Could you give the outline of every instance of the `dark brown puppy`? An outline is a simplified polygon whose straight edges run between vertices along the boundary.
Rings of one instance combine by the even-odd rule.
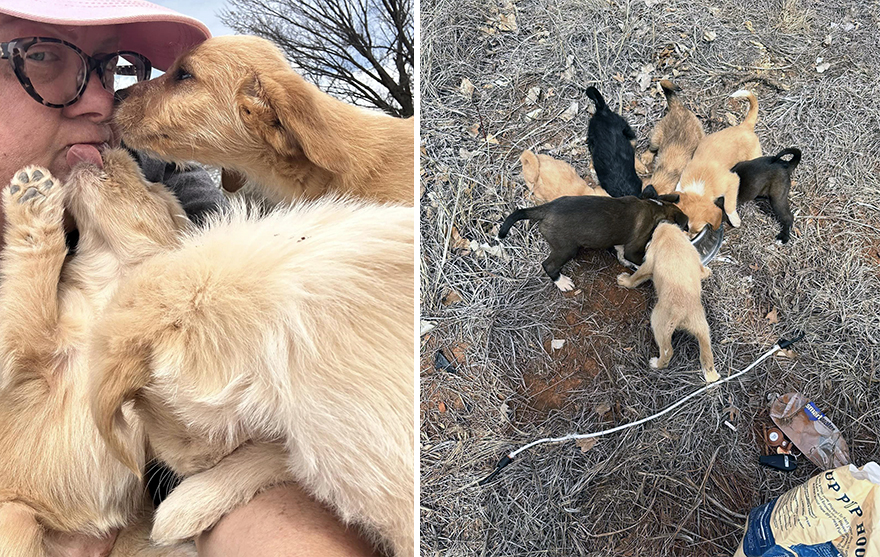
[[[579,248],[596,249],[608,249],[620,245],[624,246],[624,258],[638,265],[644,261],[646,247],[656,226],[663,221],[669,221],[686,230],[688,218],[674,203],[679,200],[677,194],[658,196],[650,185],[642,194],[642,198],[627,196],[616,198],[589,196],[565,196],[538,207],[518,209],[506,218],[499,231],[498,238],[503,239],[516,221],[527,219],[539,222],[539,230],[550,246],[551,252],[542,265],[547,274],[560,290],[569,291],[575,287],[571,279],[560,273],[562,266],[577,255]]]
[[[781,151],[775,156],[760,157],[752,160],[738,163],[730,170],[739,175],[740,180],[738,198],[738,204],[754,200],[759,197],[769,198],[772,211],[775,218],[781,225],[781,230],[776,239],[784,244],[789,241],[793,218],[790,207],[788,197],[791,186],[791,175],[801,160],[801,151],[796,148],[789,148]],[[791,160],[782,158],[791,154]]]
[[[610,110],[596,87],[589,87],[586,92],[587,96],[595,102],[596,110],[589,123],[588,130],[588,145],[600,186],[612,197],[639,196],[642,189],[642,182],[634,168],[635,154],[632,142],[636,139],[636,135],[624,118]]]

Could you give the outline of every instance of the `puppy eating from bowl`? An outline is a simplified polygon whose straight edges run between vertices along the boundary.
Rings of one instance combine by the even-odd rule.
[[[687,227],[687,216],[674,204],[678,199],[678,195],[657,196],[654,188],[648,187],[642,194],[643,198],[628,196],[618,198],[590,196],[562,197],[549,203],[530,208],[519,209],[510,214],[503,222],[498,233],[499,240],[505,238],[513,225],[520,220],[528,219],[538,222],[539,230],[550,246],[550,255],[542,264],[544,270],[557,287],[564,292],[572,290],[575,286],[572,280],[561,273],[562,267],[577,255],[580,248],[593,249],[608,249],[622,245],[624,258],[637,265],[642,263],[647,245],[656,226],[663,221],[672,222],[681,227]]]
[[[717,231],[726,215],[732,226],[738,227],[741,221],[736,209],[740,177],[730,169],[739,162],[761,157],[760,141],[754,131],[758,113],[758,103],[754,94],[745,89],[732,93],[731,98],[748,98],[750,108],[743,122],[706,136],[699,144],[691,160],[684,169],[675,191],[681,194],[679,205],[690,219],[689,231],[693,237],[709,224]],[[716,206],[716,201],[723,197],[722,210]]]
[[[636,173],[634,143],[637,136],[626,120],[608,107],[603,97],[596,88],[591,86],[587,89],[586,94],[595,103],[595,112],[591,118],[588,127],[588,146],[600,186],[612,197],[639,196],[642,189],[642,182]]]
[[[655,126],[649,138],[649,151],[656,153],[653,159],[654,171],[647,183],[653,185],[659,194],[668,194],[674,191],[684,169],[691,160],[698,145],[705,135],[702,125],[696,115],[685,106],[676,93],[682,89],[668,80],[662,80],[660,84],[668,105],[667,113]]]
[[[162,77],[130,86],[116,94],[120,101],[114,118],[128,147],[148,151],[174,163],[192,161],[224,168],[224,178],[241,174],[277,200],[319,197],[328,194],[347,195],[370,200],[412,205],[414,200],[414,120],[396,118],[350,105],[327,95],[295,73],[278,48],[265,39],[248,36],[222,36],[209,39],[178,58]]]
[[[701,300],[701,280],[711,275],[710,269],[702,264],[697,250],[690,242],[686,234],[678,227],[668,223],[661,223],[655,229],[643,263],[633,275],[623,273],[618,276],[618,285],[627,288],[635,288],[647,280],[652,280],[657,294],[657,303],[651,313],[651,326],[660,355],[650,359],[650,367],[661,370],[667,367],[673,355],[671,339],[675,330],[684,329],[696,337],[699,343],[701,365],[705,380],[711,383],[720,378],[714,366],[709,328]]]

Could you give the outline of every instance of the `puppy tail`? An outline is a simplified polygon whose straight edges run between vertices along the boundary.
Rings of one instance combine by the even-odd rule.
[[[91,409],[98,430],[113,455],[136,475],[142,479],[142,447],[137,435],[131,430],[132,426],[126,421],[122,411],[123,403],[133,399],[138,391],[145,386],[149,378],[149,369],[146,356],[146,348],[126,346],[124,341],[121,346],[110,346],[104,335],[92,351],[95,377],[91,390]]]
[[[751,92],[747,90],[739,90],[729,96],[732,98],[747,98],[750,106],[749,110],[741,125],[754,129],[758,115],[758,102],[756,96]]]
[[[799,163],[801,159],[801,151],[796,148],[786,148],[777,154],[772,161],[773,164],[779,163],[785,165],[786,168],[794,169]],[[783,157],[791,154],[791,160],[784,160]]]
[[[667,105],[671,106],[674,102],[678,102],[676,93],[681,90],[681,88],[668,80],[661,80],[660,85],[664,95],[667,101]]]
[[[533,208],[527,208],[519,209],[510,214],[504,221],[501,226],[498,233],[498,238],[502,239],[506,237],[511,227],[518,221],[527,219],[542,218],[535,214],[535,212],[538,207]]]
[[[587,96],[594,102],[596,107],[596,111],[601,110],[606,107],[606,104],[603,97],[595,87],[591,86],[586,89]]]

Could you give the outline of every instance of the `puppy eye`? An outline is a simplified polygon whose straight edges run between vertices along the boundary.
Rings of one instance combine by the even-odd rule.
[[[177,70],[175,77],[175,81],[181,81],[193,78],[193,75],[184,69],[181,68]]]

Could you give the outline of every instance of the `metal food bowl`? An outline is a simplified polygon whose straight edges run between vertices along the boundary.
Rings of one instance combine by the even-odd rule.
[[[707,224],[691,241],[692,244],[696,249],[701,259],[701,263],[705,266],[719,253],[723,240],[723,232],[724,226],[723,223],[717,230],[713,230],[711,226]],[[637,270],[639,266],[621,258],[621,262],[627,267],[633,270]]]
[[[723,231],[724,227],[723,223],[717,230],[713,230],[710,225],[706,225],[700,233],[695,237],[691,241],[700,256],[702,265],[705,265],[714,258],[718,253],[722,244],[724,235]]]

